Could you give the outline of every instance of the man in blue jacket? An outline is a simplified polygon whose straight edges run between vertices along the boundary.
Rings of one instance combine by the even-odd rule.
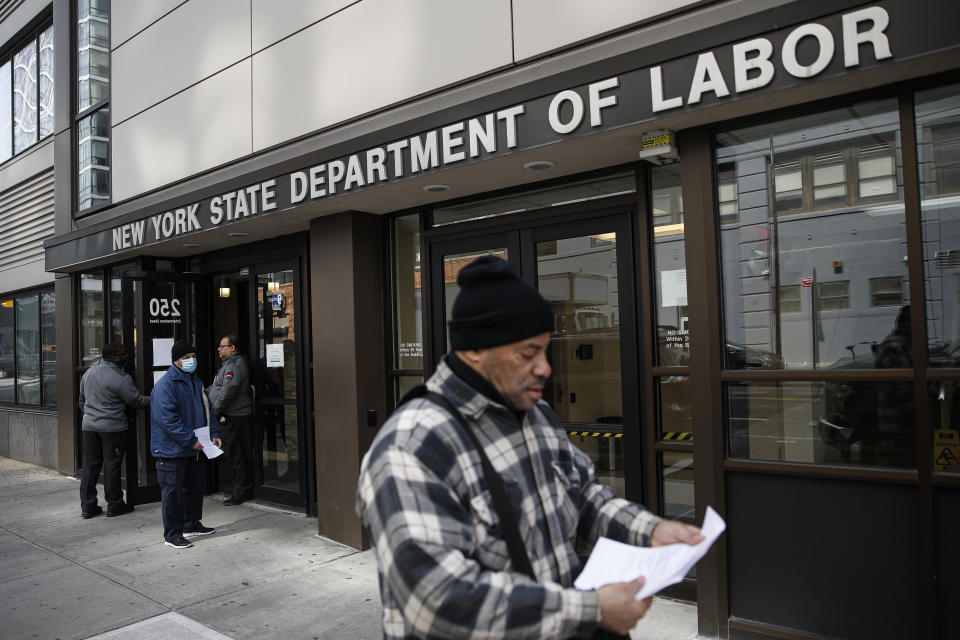
[[[151,395],[151,452],[156,461],[157,474],[162,493],[162,511],[165,544],[180,549],[193,546],[186,538],[212,534],[215,530],[201,523],[204,481],[201,459],[202,446],[194,433],[195,429],[210,425],[212,442],[221,447],[219,427],[201,382],[194,374],[197,364],[195,348],[188,343],[180,341],[174,344],[171,351],[172,365],[155,386]]]

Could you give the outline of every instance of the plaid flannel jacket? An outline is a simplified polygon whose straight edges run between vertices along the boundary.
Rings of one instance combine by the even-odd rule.
[[[378,562],[385,638],[560,638],[591,635],[601,619],[596,591],[578,591],[571,586],[599,535],[633,544],[649,546],[649,536],[660,519],[638,505],[616,497],[610,488],[598,483],[589,457],[572,445],[550,407],[542,400],[526,414],[522,425],[508,408],[479,393],[442,362],[427,384],[430,390],[444,394],[464,415],[503,482],[510,498],[537,581],[511,571],[509,556],[489,491],[485,489],[481,461],[461,428],[446,411],[422,397],[406,403],[383,426],[362,462],[356,509],[369,531]]]

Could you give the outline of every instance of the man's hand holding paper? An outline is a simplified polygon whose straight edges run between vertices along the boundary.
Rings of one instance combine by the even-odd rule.
[[[679,583],[725,529],[724,520],[708,506],[702,529],[672,521],[663,521],[653,530],[652,547],[639,547],[618,542],[605,538],[600,538],[573,586],[579,589],[588,590],[616,583],[630,582],[642,576],[646,581],[634,597],[640,600],[646,599],[670,585]]]

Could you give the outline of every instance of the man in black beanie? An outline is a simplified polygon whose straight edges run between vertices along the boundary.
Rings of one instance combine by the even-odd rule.
[[[203,501],[204,475],[202,446],[195,434],[196,429],[209,426],[211,440],[217,447],[221,445],[219,426],[201,381],[194,375],[197,365],[195,348],[187,342],[177,341],[171,349],[172,365],[156,384],[151,394],[151,453],[156,461],[157,476],[161,491],[162,514],[165,545],[179,549],[190,548],[192,544],[187,538],[212,534],[215,530],[201,523]]]
[[[585,592],[572,588],[586,555],[601,535],[634,545],[695,544],[702,539],[698,528],[657,518],[643,507],[617,497],[597,481],[590,458],[573,446],[555,414],[541,396],[552,369],[546,356],[555,321],[548,302],[504,260],[485,255],[462,269],[457,281],[461,289],[452,309],[449,331],[451,348],[427,383],[397,409],[378,434],[362,463],[356,509],[369,531],[379,564],[384,638],[432,637],[461,638],[479,631],[486,637],[623,637],[645,613],[651,601],[634,598],[644,578]]]

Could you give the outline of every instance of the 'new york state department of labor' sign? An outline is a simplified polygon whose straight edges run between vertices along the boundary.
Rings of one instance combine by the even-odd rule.
[[[934,15],[932,11],[910,11],[910,5],[931,5],[935,0],[917,0],[913,3],[882,2],[609,77],[457,121],[404,138],[389,141],[261,181],[102,230],[85,237],[73,253],[74,260],[96,259],[248,219],[453,167],[551,143],[658,119],[666,114],[703,108],[760,92],[774,91],[946,48],[960,45],[943,27],[927,33],[918,15]],[[48,247],[48,270],[57,268],[57,244]],[[954,3],[937,4],[935,11],[960,15]]]

